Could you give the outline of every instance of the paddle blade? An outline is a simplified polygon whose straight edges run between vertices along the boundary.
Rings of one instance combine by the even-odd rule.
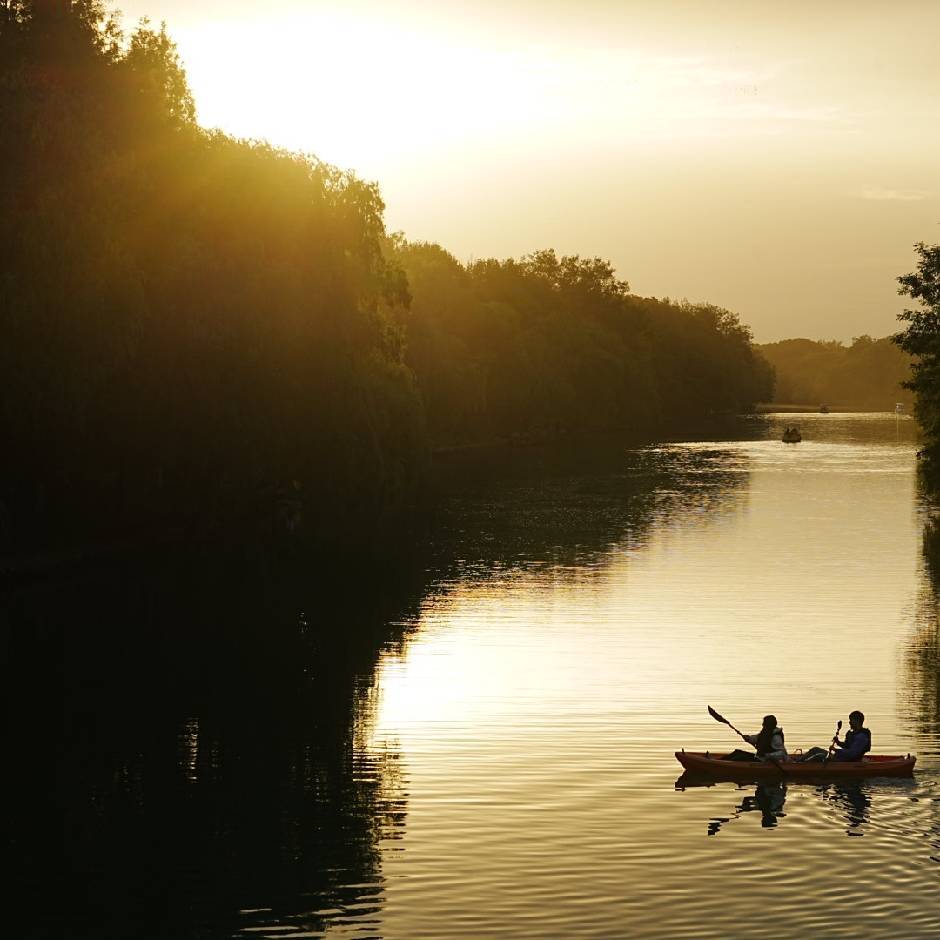
[[[841,729],[843,724],[842,720],[838,720],[837,723],[837,732],[842,730]]]
[[[708,713],[717,721],[726,725],[730,724],[727,719],[726,719],[710,706],[707,706]]]

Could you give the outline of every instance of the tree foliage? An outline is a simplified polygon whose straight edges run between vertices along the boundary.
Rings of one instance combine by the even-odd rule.
[[[916,270],[899,278],[899,293],[907,296],[918,302],[919,308],[904,310],[897,319],[907,323],[906,328],[895,336],[894,340],[900,348],[913,357],[912,376],[905,386],[914,392],[916,413],[923,431],[925,442],[924,454],[928,457],[933,475],[936,475],[940,450],[940,245],[930,246],[922,242],[915,245],[918,260]]]
[[[503,435],[625,430],[640,434],[674,423],[692,421],[712,413],[744,410],[772,393],[772,370],[754,351],[749,332],[732,313],[710,305],[679,304],[634,296],[607,261],[539,251],[517,260],[482,260],[464,266],[438,245],[398,240],[393,254],[407,273],[413,296],[409,322],[407,360],[418,378],[434,440],[446,442]]]
[[[538,251],[522,258],[461,264],[439,247],[386,236],[379,188],[318,160],[201,129],[178,53],[166,30],[143,21],[127,36],[98,0],[5,0],[0,6],[0,300],[0,428],[9,456],[0,469],[0,500],[13,516],[15,544],[94,539],[153,526],[253,533],[286,516],[331,539],[367,536],[420,494],[430,445],[503,436],[624,429],[639,433],[767,398],[772,377],[736,316],[719,308],[635,297],[606,260]]]
[[[816,341],[802,338],[785,340],[760,346],[760,351],[776,370],[776,402],[815,406],[822,405],[882,411],[892,409],[897,401],[909,406],[913,400],[910,392],[901,387],[910,375],[910,357],[893,344],[890,337],[874,339],[866,334],[855,338],[849,346],[837,341]]]
[[[413,380],[402,359],[403,277],[383,258],[383,206],[376,187],[316,160],[201,130],[175,47],[162,27],[156,31],[145,22],[125,38],[97,3],[7,5],[1,23],[0,237],[6,249],[0,260],[0,373],[5,377],[0,417],[8,455],[0,487],[14,514],[20,545],[31,535],[70,531],[75,538],[154,524],[256,526],[287,490],[323,531],[371,530],[383,514],[411,500],[425,461],[423,419]]]

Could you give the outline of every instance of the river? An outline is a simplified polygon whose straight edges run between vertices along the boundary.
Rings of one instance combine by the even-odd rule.
[[[519,471],[483,474],[446,496],[420,581],[391,612],[372,613],[367,642],[337,639],[366,629],[305,605],[298,649],[286,684],[310,683],[281,710],[268,693],[226,687],[224,709],[207,694],[169,694],[144,720],[101,728],[102,705],[85,723],[72,766],[81,770],[69,863],[80,870],[87,935],[394,938],[607,937],[671,938],[934,937],[940,933],[940,742],[937,565],[923,545],[932,509],[917,487],[915,426],[890,414],[772,415],[742,423],[728,438],[618,449],[603,462],[521,455]],[[732,748],[736,737],[705,712],[708,704],[751,732],[766,712],[777,714],[791,749],[829,743],[837,719],[860,707],[879,753],[917,753],[914,779],[831,784],[685,786],[673,751]],[[801,425],[803,442],[787,446],[779,440],[785,421]],[[364,570],[357,594],[368,594],[371,574]],[[208,603],[193,621],[213,619]]]

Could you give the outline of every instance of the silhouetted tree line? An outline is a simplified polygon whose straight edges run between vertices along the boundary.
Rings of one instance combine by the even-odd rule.
[[[908,325],[893,338],[898,346],[913,358],[911,379],[905,384],[915,395],[915,412],[923,433],[925,444],[922,453],[926,458],[927,479],[935,485],[940,479],[940,372],[940,245],[930,246],[919,242],[914,248],[919,258],[915,272],[899,277],[899,293],[919,302],[919,309],[907,309],[897,318]]]
[[[0,548],[82,541],[173,523],[206,536],[221,526],[252,532],[297,528],[360,540],[420,494],[432,443],[549,430],[652,429],[661,423],[741,408],[769,396],[772,376],[734,314],[715,308],[633,297],[606,262],[539,252],[519,261],[484,261],[464,266],[438,248],[387,237],[378,188],[319,161],[199,128],[183,70],[167,32],[143,23],[127,37],[99,0],[4,0],[0,5],[0,375],[4,376],[0,413],[5,457],[0,468]]]
[[[914,397],[902,385],[910,376],[911,357],[897,347],[889,337],[878,339],[863,335],[853,339],[850,346],[837,341],[815,341],[801,338],[789,339],[759,346],[759,351],[774,367],[776,374],[775,398],[776,402],[809,405],[825,405],[879,411],[892,410],[898,401],[910,407]]]
[[[752,346],[750,332],[732,312],[707,304],[677,303],[632,295],[607,261],[569,256],[559,258],[553,250],[538,251],[518,260],[483,260],[463,265],[438,245],[393,239],[391,254],[406,272],[411,293],[406,360],[419,380],[432,438],[437,443],[503,435],[530,436],[544,433],[628,430],[645,434],[666,424],[695,420],[712,413],[745,411],[772,393],[773,372]]]
[[[404,279],[383,257],[382,203],[376,187],[319,162],[199,129],[185,77],[167,33],[142,24],[126,41],[96,1],[67,4],[7,3],[0,20],[0,118],[2,343],[3,487],[17,533],[146,524],[146,512],[212,521],[250,508],[254,521],[280,513],[293,525],[301,503],[325,527],[341,519],[354,528],[409,500],[419,477],[425,442],[422,412],[413,376],[403,362],[400,314],[408,297]]]

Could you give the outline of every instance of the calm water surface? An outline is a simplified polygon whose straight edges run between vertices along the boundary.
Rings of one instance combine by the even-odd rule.
[[[714,440],[552,455],[538,448],[454,457],[443,510],[420,564],[411,557],[427,537],[402,538],[401,558],[328,572],[282,546],[193,553],[8,591],[0,599],[0,659],[11,749],[0,844],[9,878],[2,925],[10,936],[213,940],[232,937],[469,938],[938,937],[940,931],[940,526],[917,484],[913,423],[888,415],[805,415],[746,421]],[[827,743],[837,719],[864,709],[877,751],[918,754],[916,778],[845,785],[688,785],[672,753],[679,748],[724,750],[737,740],[705,713],[709,703],[748,731],[770,710],[780,718],[791,748]],[[785,420],[801,424],[804,442],[786,446],[778,440]]]
[[[345,901],[288,913],[263,906],[242,912],[241,935],[281,937],[804,937],[924,937],[940,935],[940,739],[937,714],[936,595],[921,543],[929,514],[917,494],[913,425],[886,415],[773,416],[741,440],[665,444],[622,453],[622,463],[612,471],[490,484],[453,502],[448,533],[458,561],[440,573],[362,688],[355,719],[355,771],[381,776],[383,810],[374,820],[375,867],[365,883],[346,882]],[[837,719],[863,708],[878,752],[919,754],[915,780],[757,788],[729,783],[683,788],[674,749],[721,749],[736,743],[729,730],[707,718],[707,703],[750,731],[769,710],[779,716],[791,748],[827,743]],[[784,421],[800,423],[805,440],[795,447],[778,441]]]

